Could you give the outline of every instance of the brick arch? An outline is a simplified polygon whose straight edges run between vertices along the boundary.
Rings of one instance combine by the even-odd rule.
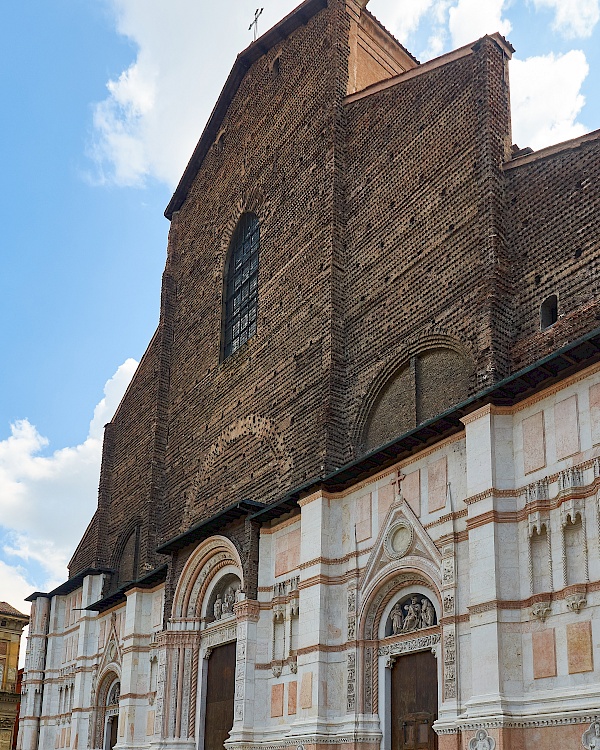
[[[120,578],[122,557],[132,536],[135,535],[134,543],[136,547],[134,554],[137,559],[134,562],[134,569],[139,565],[139,556],[140,538],[142,526],[142,520],[139,516],[130,521],[120,534],[114,548],[111,560],[111,567],[116,571],[111,582],[111,587],[124,583]],[[139,571],[134,570],[136,578]]]
[[[186,529],[194,520],[195,509],[201,509],[202,503],[199,502],[201,492],[208,482],[208,478],[213,470],[218,470],[219,463],[228,449],[241,440],[260,441],[264,442],[265,452],[269,454],[276,469],[273,473],[272,481],[277,484],[280,489],[288,486],[293,466],[293,461],[287,450],[283,434],[275,428],[271,420],[258,414],[251,414],[236,420],[223,429],[218,437],[206,451],[202,464],[194,477],[190,491],[186,493],[185,508],[182,518],[182,528]],[[268,462],[262,464],[267,466]]]
[[[441,332],[430,332],[419,335],[405,344],[381,366],[364,393],[359,409],[352,436],[353,445],[356,453],[361,453],[366,440],[370,421],[381,398],[389,386],[404,373],[409,366],[413,357],[423,358],[426,354],[441,350],[453,352],[458,355],[464,362],[465,376],[470,380],[474,370],[474,360],[470,349],[462,341],[455,337]]]

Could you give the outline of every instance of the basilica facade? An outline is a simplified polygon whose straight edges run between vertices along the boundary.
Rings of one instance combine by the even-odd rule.
[[[165,214],[171,223],[158,328],[112,421],[106,426],[97,510],[71,561],[68,580],[52,592],[33,592],[19,736],[19,749],[269,750],[495,750],[600,747],[600,131],[536,152],[511,144],[508,41],[496,33],[422,65],[368,12],[365,0],[307,0],[239,55]]]

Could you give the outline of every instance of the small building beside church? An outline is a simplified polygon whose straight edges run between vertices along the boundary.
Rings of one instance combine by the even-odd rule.
[[[16,720],[18,715],[20,699],[19,680],[19,656],[21,636],[23,629],[28,623],[29,617],[7,603],[0,601],[0,750],[12,750],[13,743],[16,739]]]
[[[19,750],[86,748],[97,750],[502,750],[600,748],[600,131],[536,152],[512,144],[509,85],[512,46],[496,33],[421,65],[368,11],[366,0],[307,0],[239,55],[165,214],[171,223],[158,328],[112,421],[106,425],[97,509],[69,564],[69,579],[50,592],[33,592],[19,738]]]

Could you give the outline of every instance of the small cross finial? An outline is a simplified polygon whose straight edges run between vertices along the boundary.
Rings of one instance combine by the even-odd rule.
[[[254,41],[256,41],[257,37],[258,24],[258,20],[260,16],[263,12],[264,8],[257,8],[255,12],[255,16],[253,21],[247,29],[251,31],[254,26]]]

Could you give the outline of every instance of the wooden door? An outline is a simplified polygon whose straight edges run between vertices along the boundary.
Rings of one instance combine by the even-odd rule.
[[[208,661],[208,672],[207,676],[204,750],[223,750],[225,742],[233,725],[234,707],[236,648],[236,643],[232,643],[214,648]]]
[[[392,671],[391,709],[392,739],[391,750],[437,750],[437,736],[431,726],[437,717],[437,663],[433,654],[428,651],[401,656],[397,659]]]

